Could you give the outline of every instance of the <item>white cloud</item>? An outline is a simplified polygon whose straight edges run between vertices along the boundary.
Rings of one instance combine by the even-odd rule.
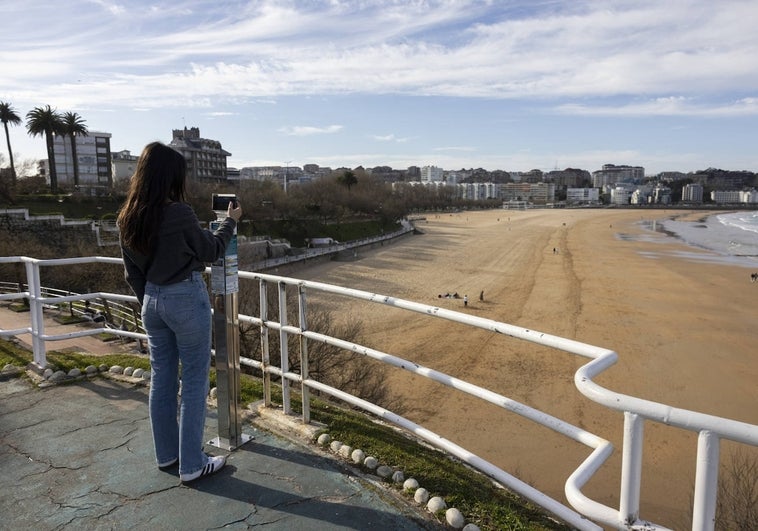
[[[389,134],[387,135],[372,135],[371,138],[378,141],[383,142],[387,142],[404,143],[410,140],[408,137],[397,137],[393,134]]]
[[[555,107],[555,111],[562,114],[590,116],[683,116],[722,117],[754,115],[758,114],[758,98],[743,98],[739,100],[722,103],[700,103],[693,98],[679,97],[665,97],[642,101],[635,101],[620,105],[603,105],[565,104]]]
[[[622,95],[709,94],[724,92],[758,92],[758,40],[752,26],[758,17],[758,3],[728,0],[715,4],[707,0],[660,3],[655,1],[537,3],[459,2],[315,2],[303,4],[268,1],[242,2],[240,9],[230,10],[208,1],[180,2],[160,9],[160,17],[148,10],[130,10],[129,17],[121,17],[123,6],[108,0],[79,0],[64,12],[29,33],[28,26],[14,22],[2,54],[9,99],[28,98],[22,87],[34,84],[38,102],[59,100],[68,104],[94,100],[130,106],[207,105],[210,100],[223,101],[228,98],[267,98],[290,94],[392,93],[490,98],[572,98]],[[113,15],[95,26],[90,16],[78,19],[92,1]],[[24,20],[24,10],[14,14]],[[50,61],[53,49],[58,61]]]
[[[330,125],[325,127],[305,126],[293,126],[280,128],[278,132],[291,136],[306,136],[324,134],[333,134],[342,130],[343,126],[339,125]]]

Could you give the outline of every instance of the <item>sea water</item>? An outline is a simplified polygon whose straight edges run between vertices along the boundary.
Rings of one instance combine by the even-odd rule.
[[[707,251],[696,253],[677,253],[684,258],[700,261],[725,263],[752,268],[758,268],[758,211],[742,211],[733,213],[709,215],[705,214],[702,219],[695,221],[682,221],[675,219],[660,220],[656,222],[654,229],[674,237],[693,247]]]

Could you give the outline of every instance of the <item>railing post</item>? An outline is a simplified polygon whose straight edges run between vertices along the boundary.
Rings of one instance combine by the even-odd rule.
[[[695,486],[693,509],[692,531],[705,531],[714,530],[715,522],[718,492],[718,480],[720,449],[720,440],[717,434],[708,430],[704,430],[699,433],[698,439]]]
[[[268,284],[262,277],[259,282],[260,290],[260,303],[261,335],[262,359],[261,357],[264,398],[264,407],[271,407],[271,376],[267,369],[270,365],[269,346],[269,329],[265,324],[268,319]]]
[[[300,355],[301,373],[302,382],[301,386],[302,404],[302,417],[305,424],[310,423],[310,393],[309,389],[305,383],[309,376],[309,362],[307,340],[302,334],[299,337]],[[299,301],[299,321],[301,333],[307,331],[306,296],[306,288],[301,283],[298,287]]]
[[[643,433],[644,418],[634,413],[624,412],[624,424],[622,458],[621,486],[619,512],[623,523],[627,525],[632,525],[638,520],[639,516],[640,493],[643,445],[644,438]]]
[[[288,353],[288,334],[283,328],[288,325],[287,314],[286,287],[286,282],[278,282],[279,302],[279,321],[281,326],[280,333],[280,357],[282,374],[289,372]],[[282,376],[282,396],[283,412],[288,415],[291,414],[290,392],[290,383],[288,379]]]
[[[29,294],[29,306],[32,334],[32,340],[34,363],[39,369],[44,369],[47,367],[46,354],[46,343],[41,337],[45,335],[43,309],[40,302],[41,294],[39,267],[38,261],[27,261],[25,264]]]

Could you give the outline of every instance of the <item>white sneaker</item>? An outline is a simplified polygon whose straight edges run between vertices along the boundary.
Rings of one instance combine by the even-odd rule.
[[[225,464],[226,456],[207,456],[208,459],[204,467],[195,472],[187,474],[180,474],[180,478],[181,482],[185,483],[193,481],[212,474],[220,470]]]

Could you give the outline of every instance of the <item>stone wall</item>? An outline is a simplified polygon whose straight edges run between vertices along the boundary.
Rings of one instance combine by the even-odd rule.
[[[14,241],[16,246],[14,254],[29,254],[27,247],[34,251],[36,247],[46,247],[51,249],[53,253],[70,255],[71,249],[82,249],[95,248],[99,246],[99,227],[95,228],[97,223],[90,220],[67,220],[61,215],[30,216],[27,209],[7,209],[0,211],[0,235],[8,235],[8,238],[0,237],[7,241]]]

